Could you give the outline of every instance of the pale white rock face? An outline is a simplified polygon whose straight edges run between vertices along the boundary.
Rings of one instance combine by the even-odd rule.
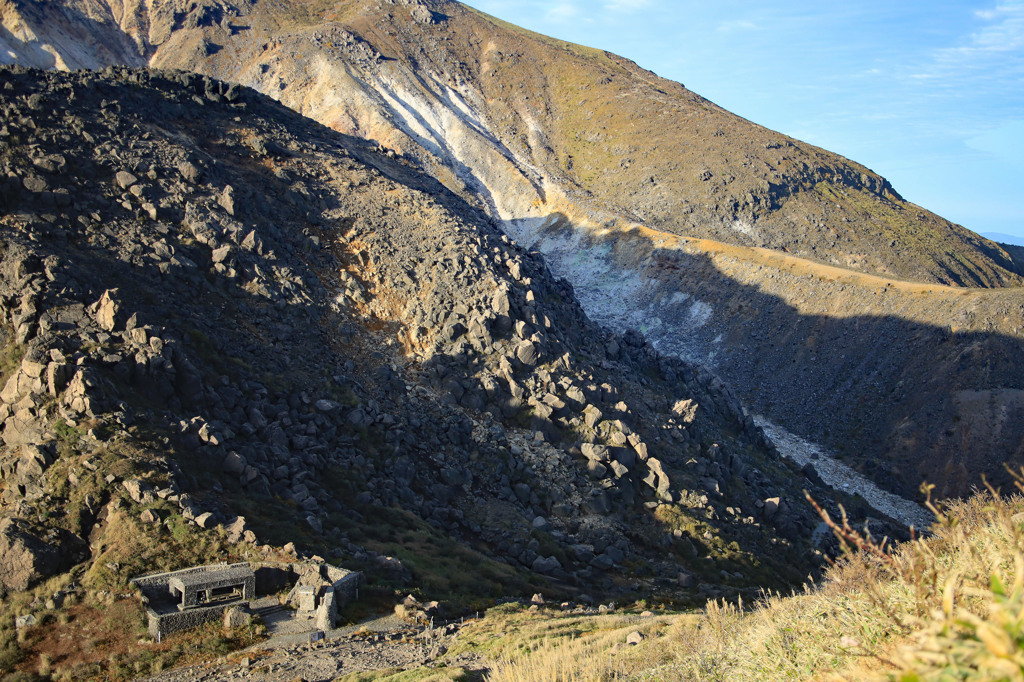
[[[488,202],[491,209],[499,218],[506,219],[528,214],[540,197],[528,176],[536,177],[540,174],[523,160],[518,159],[491,134],[483,117],[470,103],[481,96],[468,90],[465,96],[442,83],[440,77],[428,75],[429,97],[413,88],[410,76],[403,67],[381,72],[371,79],[371,84],[380,95],[395,125],[413,141],[449,166],[466,185],[477,190]]]
[[[734,231],[749,237],[756,239],[760,239],[760,234],[756,227],[748,221],[741,220],[737,220],[732,223],[731,228]]]
[[[631,328],[640,330],[657,349],[714,368],[718,345],[695,333],[713,322],[716,312],[711,305],[679,290],[672,280],[664,277],[658,266],[657,256],[648,243],[638,239],[635,243],[616,239],[617,232],[584,224],[575,224],[561,212],[545,218],[510,220],[503,224],[504,229],[519,242],[542,253],[553,274],[570,282],[589,316],[619,333]]]
[[[792,433],[762,416],[755,416],[754,421],[760,426],[782,455],[801,465],[811,464],[825,483],[833,488],[851,494],[859,494],[875,509],[890,517],[918,530],[927,530],[935,520],[934,515],[920,505],[907,499],[881,489],[863,476],[836,460],[823,448]]]
[[[294,63],[278,56],[286,47],[276,47],[262,53],[236,70],[212,69],[212,75],[248,85],[294,109],[341,132],[380,142],[383,147],[418,157],[444,182],[446,175],[451,178],[446,184],[467,188],[484,201],[482,207],[492,215],[505,220],[545,214],[540,207],[545,201],[539,188],[543,173],[509,149],[491,132],[483,110],[483,97],[466,83],[452,85],[444,75],[423,71],[415,72],[399,62],[349,63],[334,56],[312,51],[300,74],[294,71]],[[165,58],[158,51],[153,63],[162,64]]]

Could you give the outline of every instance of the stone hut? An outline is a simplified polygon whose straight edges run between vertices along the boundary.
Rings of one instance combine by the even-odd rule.
[[[246,564],[173,576],[168,581],[169,590],[172,596],[180,599],[179,610],[183,610],[221,602],[232,603],[239,601],[250,601],[255,598],[255,574]]]
[[[241,605],[249,606],[257,597],[276,593],[291,587],[288,598],[292,605],[315,612],[317,628],[325,630],[334,626],[338,609],[357,597],[361,574],[324,563],[294,563],[252,562],[246,563],[209,565],[138,577],[130,582],[141,591],[147,612],[149,634],[154,638],[192,628],[222,618],[225,609]]]

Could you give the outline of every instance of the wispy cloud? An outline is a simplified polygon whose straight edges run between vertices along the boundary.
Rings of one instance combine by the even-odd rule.
[[[549,9],[545,14],[545,20],[552,22],[563,22],[576,19],[580,17],[581,13],[580,9],[572,3],[560,3]]]
[[[1021,49],[1024,45],[1024,2],[1018,0],[999,4],[994,9],[985,12],[979,16],[993,23],[974,34],[972,38],[973,45],[967,49],[1001,52]]]
[[[977,11],[973,14],[986,24],[969,34],[960,44],[939,49],[934,52],[931,64],[914,75],[918,77],[950,76],[959,71],[976,71],[991,65],[1004,69],[1008,67],[1024,70],[1024,58],[1021,53],[1024,49],[1024,0],[1011,0],[999,3],[991,9]]]
[[[646,8],[651,4],[651,0],[611,0],[604,3],[603,8],[608,11],[619,12],[632,12]]]
[[[725,33],[730,32],[754,30],[758,29],[759,25],[753,21],[745,20],[731,20],[720,23],[716,28],[717,31]]]

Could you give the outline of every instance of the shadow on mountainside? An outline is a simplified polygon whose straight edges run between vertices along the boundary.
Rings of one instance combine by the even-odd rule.
[[[592,237],[571,225],[565,216],[553,215],[529,225],[520,220],[515,232],[546,254],[554,272],[573,281],[582,304],[592,317],[614,328],[640,328],[660,351],[702,363],[721,375],[748,406],[804,436],[827,445],[881,485],[913,497],[922,481],[936,484],[938,495],[959,496],[980,485],[982,475],[997,486],[1011,482],[1003,464],[1016,468],[1024,464],[1024,369],[1021,339],[999,332],[953,331],[1023,319],[1024,291],[999,290],[957,300],[955,291],[944,299],[921,291],[902,292],[881,280],[876,287],[789,272],[767,265],[744,265],[722,256],[729,269],[706,253],[656,246],[656,239],[637,230]],[[866,307],[924,318],[948,318],[948,324],[938,325],[904,319],[895,314],[853,314],[848,310]],[[836,314],[807,314],[786,301],[815,302]],[[773,293],[787,286],[787,300]],[[877,301],[862,306],[864,296]]]
[[[721,347],[735,350],[721,354],[715,367],[748,404],[799,433],[821,441],[887,488],[897,481],[903,493],[912,496],[922,481],[935,484],[939,496],[960,496],[981,485],[983,476],[996,486],[1011,484],[1003,463],[1015,469],[1024,464],[1024,367],[1021,363],[1021,339],[997,333],[954,332],[947,326],[934,326],[890,316],[859,316],[848,318],[802,314],[778,298],[720,275],[690,290],[718,310],[731,311],[714,327],[722,334]],[[682,266],[714,266],[706,262]]]
[[[896,316],[837,318],[803,314],[779,298],[740,283],[697,256],[680,257],[675,251],[653,251],[653,262],[669,264],[681,273],[669,292],[692,294],[716,311],[728,311],[729,323],[714,318],[702,326],[665,319],[663,329],[646,330],[662,349],[705,361],[740,391],[745,402],[804,435],[828,444],[884,484],[894,473],[903,491],[914,490],[921,477],[937,483],[944,494],[961,494],[977,483],[977,475],[983,471],[993,480],[1002,480],[1001,462],[1021,462],[1020,430],[1024,383],[1014,360],[1021,347],[1015,338],[985,333],[953,333],[941,326],[908,322]],[[384,176],[442,199],[446,206],[468,220],[486,222],[481,213],[402,159],[388,160],[373,144],[351,136],[333,137],[356,158],[377,168]],[[128,50],[125,34],[116,27],[84,18],[76,12],[74,25],[89,36],[115,34],[120,42],[110,49]],[[269,191],[304,202],[301,189],[278,177],[256,179]],[[267,204],[257,191],[236,198],[240,217],[247,210],[258,216]],[[197,6],[196,26],[220,19],[208,13],[220,11]],[[588,288],[572,277],[581,299],[587,299]],[[7,32],[2,38],[20,49],[27,47]],[[92,40],[103,59],[108,59],[103,40]],[[52,66],[52,56],[39,50],[44,66]],[[677,306],[688,315],[694,303],[688,300]],[[412,105],[405,114],[425,122]],[[698,340],[679,339],[681,327]],[[203,80],[195,96],[206,97]],[[634,319],[627,326],[643,327],[643,320]],[[306,229],[317,230],[318,217]],[[615,314],[602,320],[615,324]],[[327,135],[326,129],[317,128],[317,135]],[[475,187],[486,198],[485,187]]]

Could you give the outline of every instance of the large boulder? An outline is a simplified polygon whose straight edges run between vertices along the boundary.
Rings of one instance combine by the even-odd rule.
[[[253,613],[244,603],[243,605],[233,606],[224,611],[223,624],[224,629],[228,630],[248,626],[252,623]]]
[[[116,299],[118,292],[116,288],[111,290],[105,290],[100,299],[90,306],[89,312],[93,315],[98,325],[104,330],[109,332],[114,330],[120,323],[122,318],[120,305]]]
[[[524,340],[519,343],[516,348],[516,358],[524,365],[528,367],[533,367],[539,362],[539,351],[535,343],[529,340]]]
[[[610,458],[609,450],[607,446],[601,444],[585,443],[580,444],[580,451],[588,460],[600,462],[608,462]]]
[[[68,532],[59,533],[48,543],[32,531],[28,523],[20,519],[12,518],[5,518],[0,521],[0,582],[6,589],[14,591],[24,591],[42,579],[60,573],[74,563],[76,553],[81,549],[84,543],[81,539]]]
[[[532,569],[536,572],[544,574],[551,574],[562,568],[560,561],[555,556],[545,557],[539,556],[532,562]]]

